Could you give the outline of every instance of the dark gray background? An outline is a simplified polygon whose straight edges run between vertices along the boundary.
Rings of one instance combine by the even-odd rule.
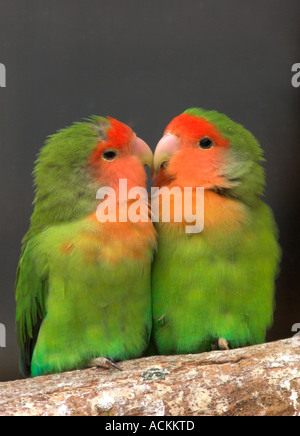
[[[269,340],[292,336],[291,329],[293,324],[300,323],[299,260],[299,149],[300,145],[299,110],[300,89],[291,87],[292,65],[300,60],[300,0],[125,0],[0,0],[0,61],[7,67],[7,88],[0,88],[0,161],[1,165],[0,204],[0,323],[5,323],[7,330],[7,348],[0,349],[0,380],[18,378],[18,353],[14,334],[14,280],[22,236],[27,230],[32,209],[33,192],[31,174],[35,157],[46,136],[71,123],[93,114],[113,116],[129,124],[154,148],[166,125],[172,118],[190,106],[200,106],[221,111],[243,124],[257,136],[265,150],[268,185],[265,198],[273,209],[280,228],[283,251],[282,273],[277,285],[277,307],[274,326],[269,335]]]

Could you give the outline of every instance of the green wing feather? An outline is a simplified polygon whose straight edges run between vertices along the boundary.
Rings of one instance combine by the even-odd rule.
[[[37,339],[38,333],[41,323],[45,316],[45,302],[48,289],[48,276],[46,268],[42,259],[36,259],[34,238],[24,246],[20,259],[17,272],[16,283],[16,293],[17,311],[16,318],[17,340],[21,350],[20,365],[21,370],[24,376],[29,376],[31,371],[30,369],[33,350]]]

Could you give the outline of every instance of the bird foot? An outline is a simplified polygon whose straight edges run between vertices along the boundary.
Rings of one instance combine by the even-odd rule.
[[[220,350],[224,351],[226,350],[230,350],[230,348],[228,342],[223,338],[219,338],[217,343],[213,343],[211,346],[213,351]]]
[[[108,357],[101,357],[99,358],[91,359],[88,364],[88,367],[91,368],[99,368],[99,367],[108,369],[112,368],[116,369],[120,371],[124,371],[114,362],[114,360]]]
[[[227,340],[226,340],[223,338],[219,338],[218,342],[218,346],[219,350],[230,350],[229,344],[228,344]]]

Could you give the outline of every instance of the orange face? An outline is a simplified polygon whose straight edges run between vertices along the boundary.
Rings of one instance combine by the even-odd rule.
[[[117,192],[120,179],[127,179],[128,189],[138,186],[144,187],[146,183],[146,174],[144,169],[144,165],[148,165],[152,167],[153,156],[152,152],[145,142],[138,138],[132,130],[126,125],[112,118],[107,118],[110,122],[110,126],[107,132],[106,140],[99,141],[94,150],[91,156],[89,163],[93,168],[98,181],[103,186],[113,187]]]
[[[156,181],[156,186],[170,185],[171,184],[183,187],[203,187],[207,189],[226,187],[226,181],[222,171],[226,158],[226,152],[229,146],[229,141],[221,135],[219,131],[213,125],[203,118],[199,118],[188,114],[182,114],[174,119],[166,129],[164,138],[161,140],[156,149],[154,159],[155,169],[158,173],[158,177]]]
[[[154,167],[158,176],[154,185],[160,188],[166,185],[170,190],[174,187],[185,188],[194,188],[192,192],[193,210],[197,209],[197,203],[196,188],[204,188],[204,231],[213,235],[219,235],[220,231],[228,232],[229,230],[236,231],[244,220],[244,213],[243,204],[220,194],[223,188],[231,188],[232,184],[226,176],[226,169],[230,163],[228,153],[230,145],[229,140],[223,137],[216,127],[205,119],[185,113],[173,119],[165,131],[165,135],[157,146],[154,156]],[[171,228],[182,231],[186,223],[171,222]]]

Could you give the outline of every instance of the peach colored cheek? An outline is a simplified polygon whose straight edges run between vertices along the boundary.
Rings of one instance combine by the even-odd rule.
[[[190,183],[191,186],[197,185],[206,187],[221,181],[219,179],[222,174],[222,169],[224,162],[224,151],[220,149],[203,150],[199,149],[190,149],[188,150],[182,150],[176,154],[171,160],[167,171],[170,175],[174,176],[179,184],[183,182],[186,187],[186,183]]]
[[[102,161],[99,166],[99,181],[113,187],[117,188],[120,179],[124,179],[127,180],[127,184],[129,189],[133,187],[139,186],[144,187],[146,179],[146,174],[145,170],[143,166],[136,157],[132,156],[125,156],[123,157],[119,156],[115,161],[111,162]]]

